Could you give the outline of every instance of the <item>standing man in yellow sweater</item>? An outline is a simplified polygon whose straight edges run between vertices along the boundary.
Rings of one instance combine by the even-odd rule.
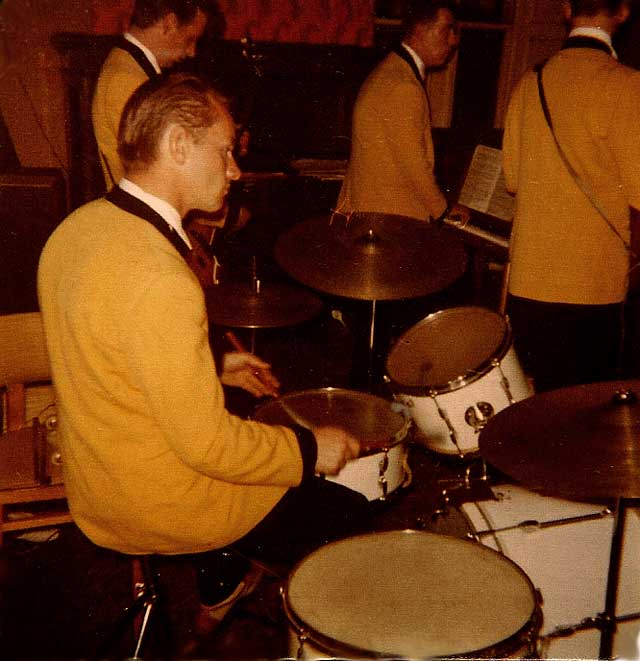
[[[540,72],[541,96],[536,71],[527,72],[516,88],[508,106],[503,143],[504,167],[507,185],[517,196],[510,250],[511,256],[508,309],[514,333],[514,344],[526,370],[533,376],[538,391],[619,377],[620,357],[623,334],[623,304],[628,286],[630,221],[640,206],[640,72],[619,64],[612,46],[612,35],[630,14],[627,0],[572,0],[563,6],[572,28],[562,49],[545,63]],[[542,95],[546,101],[553,134],[544,115]]]
[[[430,106],[425,87],[425,76],[428,70],[444,66],[458,45],[458,28],[455,15],[456,3],[451,0],[407,0],[403,24],[404,36],[401,43],[373,70],[360,89],[354,108],[350,159],[336,208],[338,212],[364,211],[403,215],[422,220],[434,219],[441,221],[452,211],[436,180],[434,172],[435,158],[431,130]],[[462,223],[469,218],[469,209],[456,205],[454,212]]]
[[[40,303],[59,409],[61,448],[69,506],[77,524],[95,544],[130,554],[197,554],[234,545],[246,555],[291,562],[331,538],[347,535],[366,525],[369,511],[365,496],[314,475],[335,474],[360,451],[356,438],[333,426],[293,429],[242,420],[226,411],[222,384],[241,386],[258,396],[272,393],[275,383],[267,365],[249,353],[226,354],[217,369],[210,349],[203,289],[184,258],[188,251],[181,220],[192,208],[214,211],[222,206],[231,182],[241,176],[233,156],[236,128],[220,96],[200,77],[177,74],[150,80],[135,91],[124,109],[117,148],[125,169],[125,178],[105,196],[74,211],[51,236],[41,256],[38,279]],[[227,577],[226,592],[201,585],[204,616],[214,623],[255,583],[241,563]],[[201,566],[217,563],[223,553],[202,554]]]
[[[194,56],[197,42],[204,31],[208,20],[215,10],[212,0],[136,0],[130,22],[130,27],[109,54],[103,66],[97,82],[92,105],[92,120],[107,190],[116,184],[124,173],[117,151],[117,137],[120,118],[125,104],[133,92],[148,79],[160,74],[162,69],[170,66],[185,58]]]

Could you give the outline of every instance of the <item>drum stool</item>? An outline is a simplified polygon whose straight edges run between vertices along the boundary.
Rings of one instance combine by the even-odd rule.
[[[133,661],[139,659],[144,645],[149,639],[152,626],[164,639],[165,646],[163,648],[169,656],[172,645],[168,615],[160,586],[156,555],[142,555],[140,556],[130,556],[135,593],[134,602],[125,608],[98,645],[93,658],[98,659],[107,658],[117,644],[121,642],[130,627],[134,624],[135,632],[135,642],[132,656],[127,658]]]

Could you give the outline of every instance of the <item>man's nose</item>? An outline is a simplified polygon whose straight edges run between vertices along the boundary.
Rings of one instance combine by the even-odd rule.
[[[238,180],[241,175],[241,171],[234,157],[230,155],[230,159],[228,163],[227,170],[227,178],[230,180]]]

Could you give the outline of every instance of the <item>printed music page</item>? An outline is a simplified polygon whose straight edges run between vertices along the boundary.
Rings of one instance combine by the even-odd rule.
[[[508,221],[513,220],[514,206],[514,198],[508,192],[506,188],[502,166],[502,154],[501,150],[482,145],[477,145],[459,198],[459,203],[477,211]]]

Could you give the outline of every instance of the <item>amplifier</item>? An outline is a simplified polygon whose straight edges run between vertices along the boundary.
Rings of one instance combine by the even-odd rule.
[[[38,261],[43,247],[51,233],[68,212],[66,186],[62,170],[50,168],[21,168],[10,172],[0,173],[0,261],[3,265],[0,275],[0,314],[34,311],[38,309],[36,280]]]

